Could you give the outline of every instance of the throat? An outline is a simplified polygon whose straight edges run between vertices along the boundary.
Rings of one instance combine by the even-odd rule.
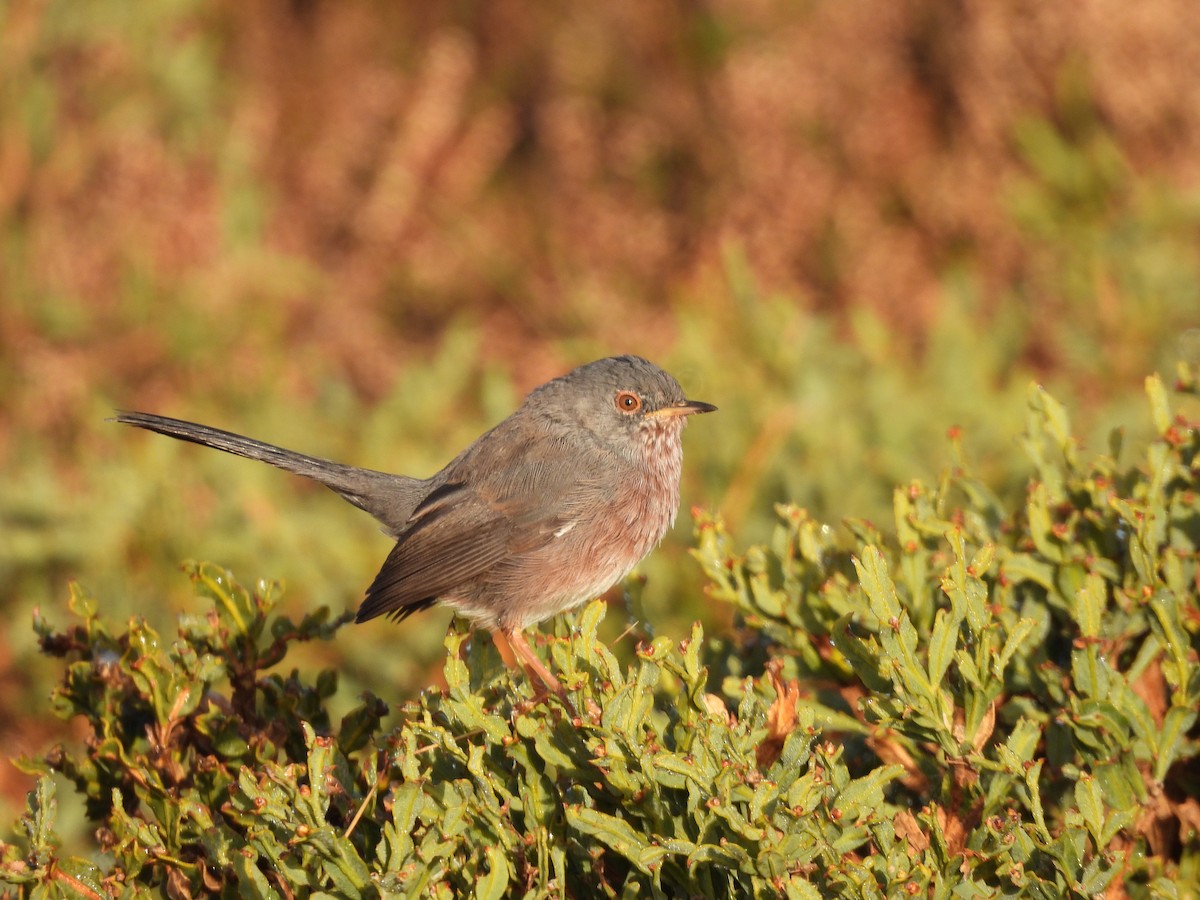
[[[651,421],[642,429],[640,446],[645,484],[638,486],[643,496],[656,499],[656,503],[650,503],[650,518],[659,529],[653,540],[655,544],[673,524],[679,504],[682,463],[681,433],[683,422],[679,420]]]

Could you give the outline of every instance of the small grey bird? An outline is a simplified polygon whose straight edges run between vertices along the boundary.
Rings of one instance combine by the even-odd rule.
[[[529,647],[522,630],[597,596],[622,579],[657,544],[676,519],[682,461],[681,433],[689,415],[714,411],[712,404],[687,399],[674,377],[638,356],[619,356],[586,364],[533,390],[513,414],[471,444],[435,475],[422,479],[354,467],[294,452],[216,428],[140,412],[119,411],[116,421],[257,460],[318,481],[376,518],[396,541],[355,616],[359,623],[384,614],[398,620],[440,601],[490,631],[502,633],[535,685],[563,696],[563,687]]]

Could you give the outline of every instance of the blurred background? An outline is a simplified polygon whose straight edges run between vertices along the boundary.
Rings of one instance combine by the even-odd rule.
[[[65,626],[68,583],[78,582],[114,621],[144,615],[170,639],[177,614],[197,605],[179,562],[194,557],[230,566],[241,580],[284,579],[288,614],[353,608],[390,547],[370,519],[320,488],[263,466],[104,422],[116,406],[190,418],[340,461],[427,476],[544,380],[601,355],[639,352],[674,372],[690,395],[721,407],[688,428],[681,520],[611,621],[682,638],[697,616],[718,634],[728,614],[707,604],[688,549],[691,504],[723,512],[741,546],[770,537],[776,502],[792,499],[833,524],[850,515],[889,525],[892,487],[959,463],[947,430],[961,428],[961,455],[996,491],[1019,498],[1028,472],[1017,445],[1030,381],[1043,382],[1070,410],[1086,451],[1104,452],[1111,427],[1148,433],[1142,378],[1200,356],[1200,7],[1190,0],[1043,2],[1039,0],[725,0],[586,4],[179,0],[143,3],[0,0],[0,609],[0,743],[7,756],[40,753],[65,727],[49,716],[49,691],[61,665],[38,656],[29,622],[34,609]],[[337,667],[347,705],[365,687],[396,703],[437,679],[448,612],[432,611],[398,626],[373,621],[286,665]],[[0,821],[9,822],[30,781],[0,764]]]

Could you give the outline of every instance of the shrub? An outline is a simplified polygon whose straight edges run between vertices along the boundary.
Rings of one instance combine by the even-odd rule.
[[[62,632],[37,619],[43,649],[67,662],[54,702],[63,717],[83,717],[90,735],[83,748],[58,747],[27,768],[40,774],[18,842],[4,846],[3,879],[48,894],[435,896],[888,896],[1175,896],[1200,867],[1197,744],[1200,509],[1200,431],[1171,412],[1160,380],[1146,382],[1158,436],[1131,466],[1119,463],[1120,447],[1084,464],[1061,406],[1034,388],[1023,445],[1034,465],[1024,507],[1010,511],[964,469],[896,491],[894,537],[861,520],[838,532],[785,505],[773,541],[738,554],[718,517],[698,514],[697,551],[713,599],[736,607],[736,626],[728,638],[653,639],[625,666],[596,636],[605,607],[594,602],[541,637],[572,701],[531,702],[529,683],[504,668],[493,646],[456,623],[447,636],[446,687],[405,703],[391,722],[386,703],[369,694],[336,724],[329,710],[337,674],[284,674],[280,666],[295,641],[332,639],[344,622],[322,609],[297,623],[277,614],[271,584],[247,590],[211,564],[188,569],[210,609],[181,620],[178,639],[168,642],[136,618],[121,632],[106,624],[82,590],[71,595],[78,623]],[[55,772],[73,787],[97,829],[100,853],[89,859],[62,852],[55,830]],[[1184,371],[1178,388],[1196,394],[1196,372]]]

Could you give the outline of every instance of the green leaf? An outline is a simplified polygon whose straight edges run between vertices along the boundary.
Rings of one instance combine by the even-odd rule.
[[[262,619],[259,614],[260,610],[250,592],[237,583],[230,572],[209,563],[200,563],[191,567],[191,574],[201,591],[213,601],[218,613],[219,620],[237,636],[256,637],[262,630]]]
[[[1075,799],[1086,826],[1093,839],[1095,848],[1103,848],[1104,814],[1103,800],[1099,784],[1089,775],[1083,774],[1075,785]]]
[[[1191,644],[1180,620],[1178,598],[1168,590],[1159,590],[1151,597],[1150,608],[1154,617],[1152,621],[1160,630],[1161,638],[1165,644],[1171,659],[1164,666],[1164,674],[1175,690],[1174,700],[1178,703],[1185,700],[1184,690],[1191,667],[1188,660]]]
[[[960,648],[955,651],[955,658],[959,673],[971,687],[977,690],[982,690],[984,686],[983,681],[983,674],[979,670],[970,654],[966,648]]]
[[[1071,669],[1076,689],[1080,694],[1093,699],[1107,697],[1112,677],[1112,673],[1104,656],[1099,653],[1093,644],[1083,648],[1071,650]]]
[[[1031,618],[1025,617],[1019,619],[1009,632],[1001,652],[993,658],[993,672],[998,678],[1002,678],[1009,663],[1017,651],[1037,626],[1037,621]]]
[[[1100,836],[1099,846],[1108,847],[1120,832],[1133,826],[1141,813],[1141,810],[1131,810],[1112,811],[1107,818],[1102,832]]]
[[[1145,378],[1145,390],[1150,404],[1153,423],[1159,435],[1165,434],[1172,425],[1172,417],[1166,390],[1161,378],[1156,373]]]
[[[947,670],[953,660],[957,645],[958,629],[959,621],[945,609],[939,609],[936,615],[928,646],[928,672],[930,682],[935,685],[941,684]]]
[[[338,896],[348,898],[364,897],[370,894],[370,872],[351,842],[327,825],[310,831],[304,841],[305,848],[313,850],[321,861],[321,870],[330,880]]]
[[[1041,738],[1043,729],[1035,722],[1022,716],[1013,728],[1004,745],[1013,756],[1018,763],[1024,763],[1031,760]]]
[[[1053,522],[1050,509],[1052,498],[1046,483],[1037,483],[1029,494],[1026,507],[1029,535],[1041,556],[1054,563],[1059,563],[1065,560],[1064,550],[1053,534]]]
[[[892,686],[891,681],[882,675],[878,653],[872,650],[868,644],[850,632],[850,626],[854,617],[854,613],[846,613],[835,622],[832,629],[832,641],[835,648],[840,652],[869,690],[873,692],[889,692]]]
[[[1035,405],[1043,415],[1049,432],[1060,449],[1067,450],[1071,445],[1073,441],[1070,428],[1069,417],[1064,406],[1038,385],[1035,395]]]
[[[954,562],[948,569],[942,585],[944,592],[950,597],[955,616],[961,620],[966,620],[970,630],[976,636],[982,635],[990,619],[987,603],[987,587],[978,576],[982,572],[973,572],[967,563],[965,539],[961,528],[954,528],[945,534],[954,554]],[[990,564],[990,554],[981,550],[976,556],[985,559],[984,571]]]
[[[650,873],[649,863],[665,854],[664,850],[654,847],[625,820],[589,808],[577,806],[567,806],[565,811],[568,825],[580,832],[598,839],[646,874]]]
[[[1046,824],[1042,802],[1039,780],[1044,760],[1038,759],[1025,769],[1025,783],[1030,795],[1031,810],[1040,840],[1045,843],[1050,843],[1052,838]]]
[[[850,822],[861,816],[877,810],[883,805],[883,790],[891,782],[904,774],[904,768],[899,765],[884,765],[873,770],[868,774],[852,781],[838,795],[834,805],[843,812],[842,818],[849,816]]]
[[[861,558],[855,558],[854,563],[860,584],[867,595],[871,611],[880,621],[881,627],[885,627],[891,622],[899,620],[903,609],[899,601],[894,583],[889,576],[886,562],[881,552],[874,546],[868,546],[863,549]]]
[[[1179,706],[1172,706],[1165,715],[1154,760],[1155,768],[1155,779],[1160,782],[1164,780],[1170,767],[1180,756],[1186,741],[1186,736],[1191,730],[1197,719],[1197,710]]]
[[[258,853],[250,847],[245,847],[239,852],[232,854],[232,860],[234,871],[237,877],[240,896],[254,900],[280,900],[280,896],[270,885],[265,876],[257,865]]]
[[[792,875],[784,883],[785,896],[790,900],[821,900],[822,894],[814,885],[798,876]]]
[[[1107,592],[1104,579],[1094,573],[1087,576],[1083,587],[1075,593],[1073,609],[1075,620],[1079,627],[1081,635],[1086,638],[1097,638],[1101,636],[1101,628],[1103,617],[1107,604]]]
[[[1055,568],[1050,562],[1036,555],[1028,553],[1006,553],[1003,558],[1002,569],[1003,576],[1010,582],[1015,584],[1025,581],[1030,581],[1049,591],[1055,590]]]
[[[996,553],[996,545],[990,542],[983,545],[977,550],[970,563],[970,570],[976,578],[982,578],[992,566]]]
[[[77,617],[83,619],[90,625],[97,613],[97,607],[94,599],[81,584],[71,581],[68,587],[68,609]]]
[[[1103,895],[1105,890],[1114,877],[1119,873],[1120,867],[1098,855],[1089,860],[1079,879],[1079,889],[1085,896],[1094,897]]]
[[[511,872],[506,853],[493,846],[486,848],[484,852],[488,865],[488,871],[477,879],[475,885],[475,900],[498,900],[507,895],[511,876]]]
[[[1109,501],[1110,506],[1125,522],[1132,534],[1127,537],[1129,557],[1132,562],[1139,581],[1145,585],[1155,585],[1157,582],[1155,549],[1149,540],[1148,523],[1153,517],[1153,512],[1140,505],[1114,495]]]
[[[48,863],[59,843],[55,830],[57,815],[56,785],[54,779],[46,774],[38,778],[35,789],[27,794],[27,810],[22,820],[23,826],[29,840],[31,851],[40,866]]]

